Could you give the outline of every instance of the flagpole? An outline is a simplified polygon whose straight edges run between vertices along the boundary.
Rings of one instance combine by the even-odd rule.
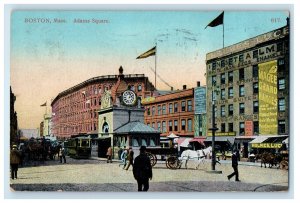
[[[157,42],[155,42],[155,90],[156,88],[156,74],[157,60]]]
[[[223,49],[224,47],[224,21],[223,23]]]

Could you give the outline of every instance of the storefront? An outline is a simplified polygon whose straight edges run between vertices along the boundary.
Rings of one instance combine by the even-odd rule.
[[[272,136],[263,135],[259,136],[250,142],[249,142],[251,150],[250,151],[255,154],[264,152],[265,151],[275,153],[279,152],[286,143],[285,143],[287,140],[289,136],[287,135],[282,135]]]

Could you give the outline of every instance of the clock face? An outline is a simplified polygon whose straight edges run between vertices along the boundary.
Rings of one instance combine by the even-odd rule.
[[[124,104],[129,105],[134,105],[136,101],[136,96],[134,92],[130,90],[128,90],[124,92],[122,96],[122,97]]]

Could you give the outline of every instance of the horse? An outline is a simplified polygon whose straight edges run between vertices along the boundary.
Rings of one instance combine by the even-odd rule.
[[[273,166],[277,166],[277,164],[279,164],[282,160],[282,155],[280,154],[275,154],[275,155],[269,152],[264,152],[261,154],[256,156],[256,159],[260,158],[261,160],[261,168],[264,163],[264,165],[266,169],[266,164],[269,164],[269,168],[272,168]],[[276,167],[279,168],[279,167],[280,166]]]
[[[206,158],[207,154],[211,154],[212,150],[212,148],[211,146],[207,147],[207,148],[195,151],[193,150],[187,150],[183,151],[180,157],[180,161],[181,161],[179,169],[180,168],[184,161],[185,163],[185,167],[187,170],[187,164],[188,160],[191,160],[198,161],[198,166],[197,164],[196,169],[198,169],[200,165],[200,163],[204,163],[204,159]]]

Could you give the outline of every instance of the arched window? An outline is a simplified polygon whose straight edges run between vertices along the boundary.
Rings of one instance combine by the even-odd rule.
[[[103,126],[102,127],[102,132],[105,133],[109,133],[109,126],[107,122],[104,122]]]

